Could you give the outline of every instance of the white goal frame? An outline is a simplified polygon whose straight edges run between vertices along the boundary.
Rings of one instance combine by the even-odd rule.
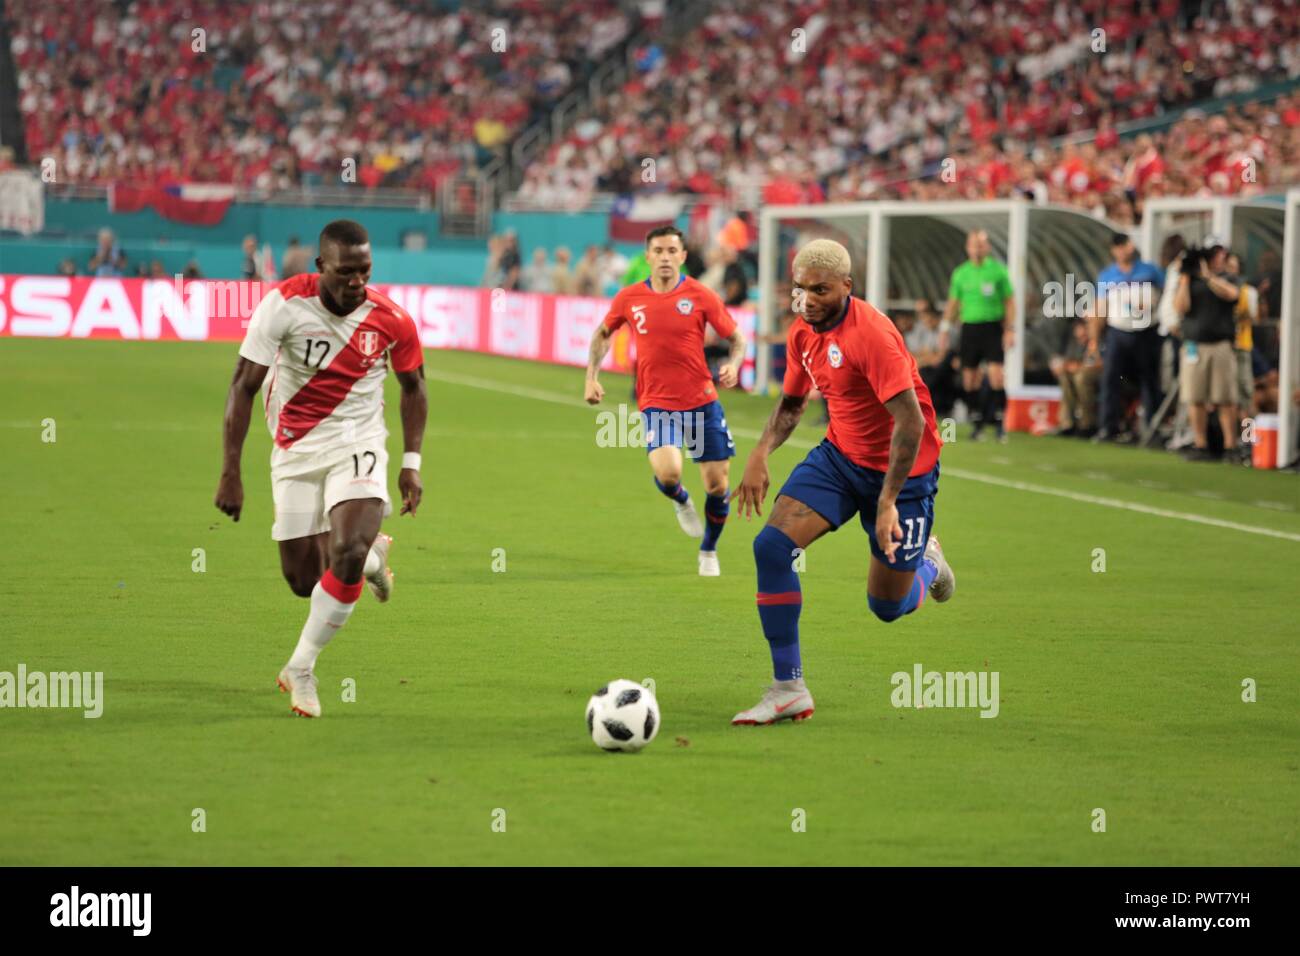
[[[1014,290],[1015,345],[1006,353],[1004,368],[1008,390],[1024,388],[1024,349],[1026,325],[1026,285],[1032,215],[1049,224],[1065,245],[1087,245],[1105,255],[1109,232],[1126,230],[1071,207],[1033,204],[1025,200],[949,201],[878,201],[761,207],[759,214],[759,305],[757,327],[759,334],[770,334],[778,305],[774,298],[777,280],[778,225],[781,221],[805,219],[830,223],[843,219],[866,220],[865,288],[854,292],[887,312],[891,221],[901,218],[983,217],[998,224],[1006,239],[1006,264]],[[755,391],[766,390],[770,376],[770,348],[757,349]]]
[[[1300,451],[1297,431],[1300,427],[1300,411],[1291,399],[1300,384],[1300,189],[1293,189],[1286,194],[1283,260],[1283,287],[1281,324],[1279,334],[1279,408],[1278,467],[1282,467],[1295,460]]]

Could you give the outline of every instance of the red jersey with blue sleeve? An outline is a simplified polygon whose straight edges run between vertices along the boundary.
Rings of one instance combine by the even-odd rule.
[[[603,324],[612,331],[627,323],[635,340],[637,401],[641,410],[651,408],[675,411],[694,409],[718,399],[704,356],[705,325],[710,325],[721,338],[729,338],[737,326],[716,292],[691,277],[683,277],[675,288],[665,293],[654,292],[647,280],[623,288],[616,294]]]
[[[852,296],[843,319],[829,330],[818,333],[801,316],[791,324],[787,338],[787,365],[783,385],[785,395],[803,396],[816,386],[827,400],[830,422],[826,438],[853,463],[882,473],[888,470],[894,419],[884,404],[908,388],[914,389],[926,424],[910,477],[927,474],[938,460],[941,444],[932,399],[898,330],[884,314],[865,301]]]

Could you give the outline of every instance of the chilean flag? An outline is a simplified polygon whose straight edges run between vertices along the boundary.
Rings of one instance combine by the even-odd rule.
[[[609,238],[615,241],[643,243],[648,232],[660,226],[674,224],[683,208],[683,200],[667,194],[644,197],[636,197],[625,194],[617,197],[611,206],[609,222]]]
[[[111,212],[133,212],[152,207],[162,218],[188,224],[211,226],[221,222],[235,197],[235,186],[224,184],[175,183],[158,186],[143,186],[116,183],[109,186],[109,208]]]

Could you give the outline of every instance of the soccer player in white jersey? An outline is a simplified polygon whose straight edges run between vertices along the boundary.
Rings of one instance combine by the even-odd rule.
[[[272,366],[274,370],[265,389],[266,420],[273,438],[271,480],[275,511],[272,538],[278,542],[283,573],[295,595],[310,598],[310,610],[297,645],[277,680],[280,690],[291,692],[292,711],[308,718],[321,714],[314,668],[319,653],[351,615],[365,579],[378,601],[388,601],[394,580],[386,562],[392,538],[379,532],[382,520],[393,512],[387,489],[387,434],[383,414],[383,385],[390,366],[401,384],[400,409],[405,449],[398,481],[403,513],[415,514],[421,500],[420,451],[427,414],[422,348],[414,322],[405,311],[367,285],[373,263],[365,227],[348,219],[330,222],[320,233],[317,273],[300,274],[282,282],[267,294],[253,313],[241,348],[225,409],[222,469],[215,506],[238,521],[244,496],[239,465],[254,398]]]

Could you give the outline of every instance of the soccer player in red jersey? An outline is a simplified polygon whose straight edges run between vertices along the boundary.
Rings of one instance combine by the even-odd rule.
[[[898,330],[886,316],[862,299],[851,296],[850,255],[840,243],[820,238],[802,247],[792,264],[795,320],[789,329],[783,395],[748,460],[737,493],[739,514],[759,513],[769,487],[768,455],[788,438],[801,418],[810,389],[818,388],[826,398],[830,422],[825,439],[794,470],[779,493],[767,523],[753,543],[758,579],[757,608],[774,663],[774,682],[757,705],[734,716],[732,724],[762,724],[811,718],[815,705],[803,678],[798,636],[801,590],[795,565],[804,548],[857,515],[869,539],[872,556],[868,578],[868,605],[878,618],[889,623],[919,608],[927,592],[938,602],[950,599],[956,580],[932,531],[941,445],[930,395]]]
[[[718,376],[722,387],[735,387],[746,348],[745,340],[718,295],[706,286],[680,272],[686,257],[683,233],[674,226],[662,226],[647,234],[646,251],[651,277],[619,290],[607,314],[592,336],[584,399],[593,406],[601,401],[604,391],[598,380],[599,367],[609,348],[611,335],[626,322],[632,330],[636,344],[636,392],[646,437],[649,460],[658,490],[673,502],[681,529],[690,536],[701,539],[697,566],[701,576],[719,576],[717,545],[729,512],[729,461],[736,451],[703,354],[706,323],[731,344],[730,353]],[[681,482],[683,459],[680,444],[699,465],[707,496],[703,524]]]
[[[310,611],[294,652],[277,679],[281,691],[291,691],[292,711],[310,718],[321,714],[314,667],[319,653],[351,615],[365,579],[378,601],[387,601],[392,591],[392,572],[386,565],[391,538],[379,532],[382,520],[393,512],[387,489],[387,433],[383,413],[383,384],[390,366],[401,384],[400,408],[405,448],[398,484],[403,500],[402,513],[415,514],[421,500],[420,451],[427,414],[422,347],[414,322],[404,310],[368,286],[372,263],[368,234],[358,222],[339,220],[327,224],[319,236],[318,274],[299,274],[280,283],[263,298],[251,317],[227,400],[223,432],[223,467],[214,505],[238,522],[244,497],[239,465],[254,397],[274,365],[265,396],[266,420],[272,436],[271,474],[275,516],[271,537],[278,542],[283,575],[296,595],[310,598]]]

